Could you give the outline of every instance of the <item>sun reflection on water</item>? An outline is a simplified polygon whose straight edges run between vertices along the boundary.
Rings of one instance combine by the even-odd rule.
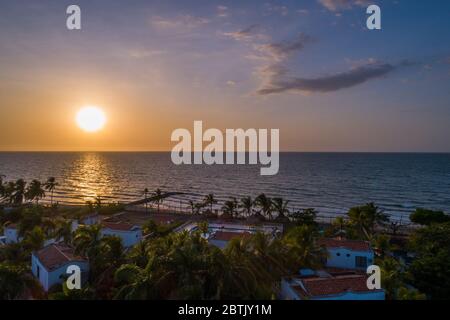
[[[113,171],[108,162],[101,153],[84,153],[75,161],[66,181],[78,196],[82,202],[93,201],[96,197],[100,197],[104,199],[111,198],[113,197]]]

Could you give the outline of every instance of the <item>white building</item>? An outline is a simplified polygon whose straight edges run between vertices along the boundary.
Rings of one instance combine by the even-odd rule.
[[[343,272],[337,273],[321,271],[312,275],[304,276],[296,276],[282,279],[281,283],[280,298],[284,300],[385,300],[385,294],[384,290],[370,290],[367,286],[367,275],[354,272]]]
[[[71,225],[72,232],[76,231],[80,225],[94,225],[100,222],[100,216],[96,213],[94,213],[92,214],[79,219],[75,220],[72,221],[72,227]]]
[[[136,244],[142,240],[142,231],[141,227],[124,222],[120,221],[102,221],[102,231],[101,229],[102,236],[116,236],[120,238],[124,247],[130,247]]]
[[[54,285],[62,282],[65,277],[69,276],[67,273],[67,268],[71,265],[75,265],[79,266],[82,272],[82,281],[87,278],[87,274],[89,270],[89,264],[87,260],[75,255],[73,249],[61,244],[51,244],[32,254],[32,273],[42,285],[45,291],[47,291]]]
[[[237,238],[239,239],[251,236],[253,234],[259,232],[275,237],[283,233],[283,225],[274,223],[264,223],[256,225],[243,222],[242,223],[236,222],[223,222],[216,221],[208,223],[208,233],[202,235],[207,239],[209,243],[218,247],[224,249],[232,239]],[[176,232],[183,232],[185,231],[190,233],[198,230],[198,222],[188,222],[173,230]]]
[[[4,231],[5,243],[8,244],[13,243],[17,243],[21,241],[21,237],[19,237],[19,233],[18,226],[14,224],[9,224],[4,227]]]
[[[319,244],[326,247],[328,254],[326,262],[326,267],[349,269],[366,270],[369,265],[373,264],[374,260],[374,252],[370,245],[370,243],[365,241],[334,239],[319,239]]]

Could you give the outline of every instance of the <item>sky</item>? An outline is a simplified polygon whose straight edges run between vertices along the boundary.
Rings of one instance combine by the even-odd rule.
[[[202,120],[204,128],[263,128],[280,130],[280,147],[282,151],[441,152],[450,152],[450,2],[445,0],[426,1],[406,0],[309,0],[266,1],[166,0],[69,0],[0,0],[0,151],[168,151],[175,145],[170,139],[172,131],[179,128],[193,129],[193,120]],[[76,125],[75,114],[84,105],[100,106],[107,115],[107,123],[102,132],[85,133]],[[380,5],[382,17],[382,30],[368,30],[366,9],[369,4]],[[80,5],[82,30],[66,29],[66,8],[72,4]]]

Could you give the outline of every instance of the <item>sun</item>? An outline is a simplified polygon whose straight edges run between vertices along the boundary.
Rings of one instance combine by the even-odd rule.
[[[105,126],[106,122],[106,117],[104,112],[100,108],[93,106],[87,106],[89,107],[84,107],[77,112],[76,118],[76,122],[79,127],[83,130],[87,132],[96,132],[101,130]]]

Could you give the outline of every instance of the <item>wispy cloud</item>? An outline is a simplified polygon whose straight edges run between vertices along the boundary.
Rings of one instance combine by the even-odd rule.
[[[376,62],[369,62],[369,63],[352,68],[348,71],[314,78],[309,78],[287,77],[288,73],[286,69],[282,68],[272,68],[265,70],[266,76],[268,80],[264,87],[258,90],[258,94],[263,95],[286,92],[290,91],[307,93],[322,92],[331,92],[347,88],[353,87],[371,80],[385,76],[389,74],[400,67],[411,65],[409,62],[403,62],[397,65],[393,65],[388,63]]]
[[[254,39],[255,38],[260,38],[261,34],[257,33],[258,29],[259,29],[259,25],[255,24],[248,26],[247,28],[232,32],[224,32],[223,35],[231,38],[237,41],[249,41]]]
[[[305,45],[313,41],[311,37],[301,32],[296,39],[289,41],[284,41],[282,42],[265,44],[256,46],[257,50],[262,53],[268,55],[273,58],[275,62],[280,62],[286,59],[290,55],[294,53],[303,49]]]
[[[193,15],[180,15],[173,18],[166,18],[158,16],[152,17],[150,22],[152,26],[156,28],[163,29],[193,29],[207,24],[211,21],[206,18],[191,16]]]
[[[369,4],[369,0],[318,0],[320,4],[321,4],[326,8],[331,11],[346,10],[350,9],[355,6],[364,6]]]

